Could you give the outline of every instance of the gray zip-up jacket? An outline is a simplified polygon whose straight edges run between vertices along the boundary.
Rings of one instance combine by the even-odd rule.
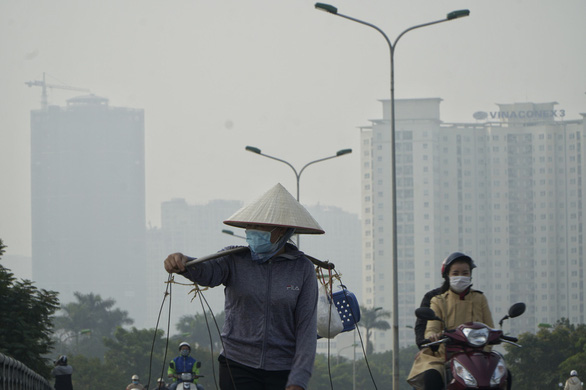
[[[290,370],[287,386],[296,385],[306,389],[312,372],[315,357],[317,336],[316,313],[318,290],[314,265],[294,245],[286,244],[284,253],[260,264],[251,260],[250,252],[246,251],[222,257],[195,265],[182,275],[202,286],[217,286],[221,284],[225,285],[225,322],[222,332],[224,347],[222,354],[227,358],[247,366],[271,371]]]

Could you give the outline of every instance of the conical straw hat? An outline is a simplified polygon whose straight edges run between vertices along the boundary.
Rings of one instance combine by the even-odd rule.
[[[255,201],[239,210],[225,221],[224,223],[231,226],[243,228],[250,224],[256,224],[272,226],[282,226],[295,228],[295,233],[300,234],[323,234],[324,231],[304,207],[279,183]]]

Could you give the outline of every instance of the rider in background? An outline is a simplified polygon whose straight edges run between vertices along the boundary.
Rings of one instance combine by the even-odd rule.
[[[67,362],[67,355],[61,355],[54,363],[55,367],[51,373],[55,378],[55,386],[54,386],[56,390],[72,390],[72,377],[73,369]]]
[[[130,390],[135,389],[140,390],[144,390],[145,388],[139,381],[139,376],[135,374],[134,374],[131,379],[132,382],[126,387],[126,390]]]
[[[453,329],[464,322],[481,322],[492,328],[494,324],[487,300],[482,292],[471,289],[471,281],[472,269],[476,267],[472,258],[460,252],[454,252],[444,260],[441,271],[444,282],[439,295],[434,296],[431,300],[430,306],[438,317],[444,321],[447,329]],[[423,349],[417,356],[408,378],[409,383],[419,389],[432,390],[440,390],[444,388],[444,379],[445,345],[441,345],[438,350],[434,351],[429,348]],[[434,341],[439,339],[443,330],[443,324],[439,321],[428,321],[425,333],[425,338]]]
[[[582,390],[583,386],[581,380],[578,378],[576,369],[570,372],[570,376],[565,383],[564,390]]]
[[[186,342],[182,342],[179,346],[180,355],[172,360],[170,363],[168,371],[168,377],[173,378],[173,382],[169,388],[171,390],[175,390],[178,384],[182,382],[181,377],[181,373],[191,372],[194,376],[193,382],[199,389],[203,388],[197,383],[197,377],[199,374],[199,370],[197,362],[195,358],[189,356],[191,351],[190,345]]]
[[[166,384],[164,379],[162,378],[158,378],[157,382],[157,386],[156,389],[159,390],[169,390],[169,389]]]

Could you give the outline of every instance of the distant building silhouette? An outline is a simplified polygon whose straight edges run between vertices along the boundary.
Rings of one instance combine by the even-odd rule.
[[[114,298],[119,308],[127,310],[139,327],[145,315],[146,300],[143,295],[145,278],[145,195],[144,112],[140,109],[109,107],[107,99],[92,95],[68,99],[66,107],[53,106],[31,112],[32,278],[40,287],[59,291],[61,303],[73,301],[73,292],[100,294],[104,298]]]
[[[361,245],[361,225],[358,215],[350,213],[338,207],[319,204],[305,207],[319,223],[325,231],[325,235],[303,235],[300,244],[301,250],[312,256],[324,261],[329,261],[333,263],[343,283],[359,300],[362,295]]]
[[[146,286],[147,286],[149,326],[154,328],[166,287],[164,283],[169,276],[163,267],[163,262],[170,253],[181,252],[188,256],[199,257],[212,254],[229,245],[247,245],[245,240],[222,233],[223,229],[233,230],[236,235],[243,235],[244,231],[240,229],[232,229],[222,222],[242,206],[242,202],[233,200],[214,200],[204,204],[188,204],[185,199],[177,198],[161,203],[161,228],[150,228],[147,233],[148,262]],[[192,287],[177,285],[172,288],[171,326],[170,333],[175,334],[174,324],[184,315],[193,315],[197,312],[202,313],[201,302],[197,299],[192,301],[192,295],[187,295]],[[215,314],[224,310],[223,286],[204,291],[205,297]],[[176,281],[180,283],[192,283],[181,276],[175,275]]]
[[[1,261],[1,265],[10,270],[14,275],[18,279],[23,279],[32,280],[32,264],[30,256],[14,255],[7,254],[5,253],[2,257]]]

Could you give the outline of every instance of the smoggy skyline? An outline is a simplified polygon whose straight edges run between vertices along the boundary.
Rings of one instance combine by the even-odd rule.
[[[301,179],[301,201],[305,204],[328,204],[360,215],[359,158],[359,126],[369,125],[369,119],[380,119],[380,99],[389,99],[389,52],[383,37],[372,29],[314,9],[314,1],[187,2],[115,1],[92,2],[68,0],[19,2],[10,0],[0,3],[0,166],[3,172],[0,208],[0,234],[10,255],[30,255],[30,110],[40,109],[40,87],[26,87],[25,81],[40,80],[46,71],[47,83],[85,88],[108,99],[111,106],[145,109],[146,147],[146,222],[159,227],[161,202],[178,197],[201,205],[212,199],[250,201],[279,181],[294,195],[296,178],[288,166],[244,151],[246,145],[256,146],[265,153],[287,160],[299,169],[307,162],[334,154],[339,149],[352,148],[355,153],[308,167]],[[393,41],[405,28],[442,18],[452,10],[470,8],[469,17],[415,30],[402,37],[395,53],[396,98],[442,97],[441,119],[448,122],[473,122],[474,111],[496,112],[498,103],[557,101],[568,119],[577,119],[586,109],[586,53],[583,49],[586,8],[584,0],[552,1],[431,1],[399,2],[379,1],[333,1],[339,12],[379,26]],[[65,100],[85,93],[49,88],[49,103],[64,106]]]

